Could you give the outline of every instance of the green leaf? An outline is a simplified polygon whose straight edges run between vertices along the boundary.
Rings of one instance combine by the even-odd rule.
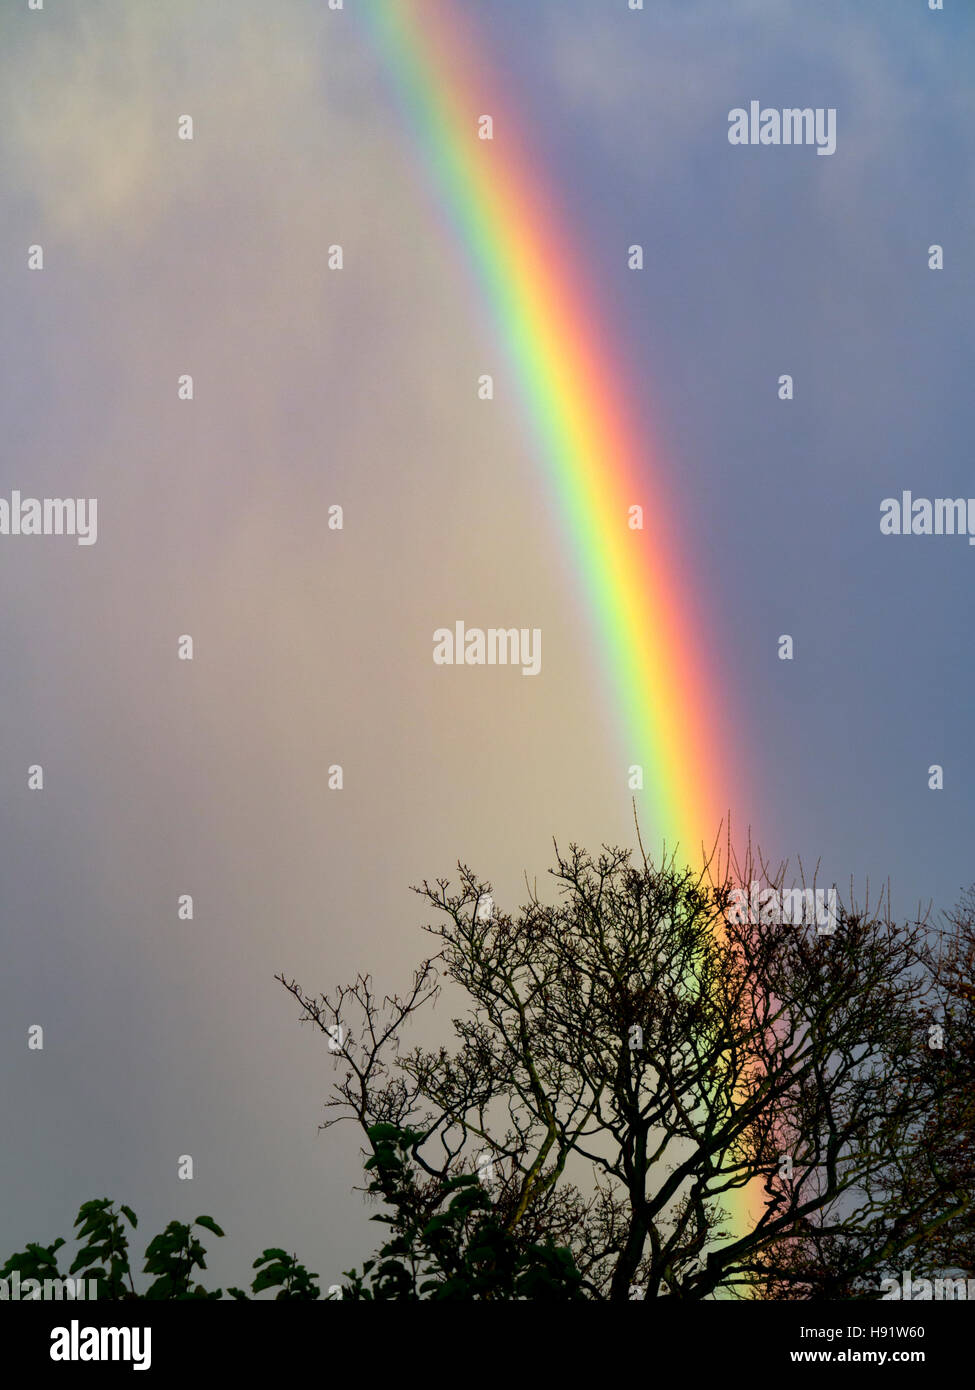
[[[89,1218],[94,1214],[102,1212],[111,1205],[110,1199],[105,1198],[103,1199],[94,1199],[84,1203],[79,1209],[78,1215],[74,1223],[77,1227],[84,1220]]]
[[[75,1274],[78,1270],[90,1265],[95,1261],[102,1258],[106,1253],[104,1246],[100,1244],[94,1244],[86,1247],[77,1254],[69,1269],[69,1275]]]
[[[290,1269],[277,1263],[264,1269],[256,1276],[252,1284],[252,1289],[255,1294],[269,1288],[276,1287],[287,1279],[290,1273]]]
[[[217,1236],[224,1237],[224,1232],[211,1216],[201,1215],[196,1218],[196,1225],[201,1226],[209,1230]]]
[[[289,1257],[283,1249],[277,1248],[269,1248],[264,1250],[261,1256],[253,1262],[253,1268],[257,1268],[271,1260],[283,1261],[287,1261]]]
[[[168,1274],[164,1274],[154,1281],[147,1290],[145,1296],[147,1300],[157,1301],[170,1300],[173,1296],[173,1282]]]
[[[440,1214],[432,1219],[421,1231],[421,1237],[428,1239],[439,1232],[446,1227],[450,1227],[453,1223],[452,1217],[447,1214]]]

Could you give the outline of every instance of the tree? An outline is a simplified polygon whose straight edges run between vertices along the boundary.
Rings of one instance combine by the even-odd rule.
[[[839,906],[834,918],[786,921],[785,868],[711,857],[700,872],[607,847],[595,859],[573,845],[552,871],[559,893],[548,905],[533,892],[514,918],[494,910],[491,889],[462,864],[456,891],[445,878],[416,889],[438,918],[425,928],[439,948],[418,967],[407,994],[379,999],[368,975],[328,996],[311,996],[279,976],[345,1069],[329,1100],[326,1126],[352,1118],[365,1137],[367,1193],[384,1204],[375,1219],[390,1229],[376,1257],[349,1274],[341,1296],[358,1300],[622,1300],[755,1295],[774,1298],[877,1297],[879,1281],[910,1267],[916,1276],[971,1272],[975,1263],[975,1101],[975,889],[969,890],[935,941],[925,919],[899,926],[881,905]],[[147,1244],[140,1292],[129,1264],[133,1209],[102,1198],[84,1203],[74,1224],[79,1248],[67,1273],[95,1281],[102,1299],[220,1299],[198,1280],[207,1263],[200,1233],[224,1234],[210,1217],[170,1224]],[[251,1294],[317,1301],[318,1277],[276,1246],[255,1260]],[[409,1022],[447,990],[466,1006],[452,1019],[452,1046],[406,1048]],[[9,1256],[0,1277],[43,1282],[61,1278],[62,1238]],[[816,899],[803,883],[800,905]]]
[[[435,1183],[420,1181],[408,1155],[423,1136],[383,1123],[370,1128],[368,1136],[374,1151],[364,1166],[372,1175],[367,1191],[385,1200],[393,1212],[371,1218],[391,1226],[391,1235],[374,1260],[367,1261],[361,1274],[350,1271],[343,1298],[374,1301],[464,1300],[505,1301],[563,1301],[581,1298],[581,1278],[566,1247],[555,1247],[549,1239],[532,1245],[513,1238],[499,1220],[478,1176],[462,1173]]]
[[[948,1082],[940,1111],[929,1119],[928,1144],[943,1188],[975,1190],[975,884],[965,892],[956,908],[946,915],[946,931],[939,934],[937,950],[932,952],[931,965],[937,982],[938,1006],[931,1026],[942,1026],[945,1037],[940,1055]],[[929,1256],[935,1257],[943,1268],[962,1268],[968,1277],[975,1277],[975,1208],[969,1207],[962,1212],[941,1222],[924,1246]]]
[[[405,1232],[455,1231],[449,1256],[420,1252],[427,1278],[401,1284],[407,1298],[448,1284],[486,1212],[517,1267],[536,1250],[562,1251],[586,1298],[619,1302],[632,1298],[839,1295],[945,1220],[967,1212],[971,1198],[952,1181],[938,1183],[924,1161],[925,1131],[957,1085],[931,1058],[926,1032],[936,986],[916,926],[899,926],[883,911],[840,907],[832,933],[812,923],[787,927],[774,907],[752,921],[735,912],[736,890],[756,872],[751,856],[734,876],[713,854],[700,872],[612,847],[593,857],[574,845],[551,872],[559,891],[553,904],[533,894],[514,917],[495,911],[490,886],[461,864],[457,889],[444,878],[415,889],[438,916],[426,929],[438,943],[404,995],[378,998],[368,975],[330,995],[307,995],[295,981],[279,976],[345,1068],[327,1104],[329,1125],[350,1118],[362,1129],[374,1176],[401,1239]],[[446,986],[467,1008],[452,1019],[453,1046],[406,1048],[406,1027]],[[766,902],[780,898],[785,876],[761,866]],[[457,1194],[473,1197],[477,1178],[484,1198],[456,1215]],[[391,1136],[400,1145],[397,1165],[388,1162]],[[408,1238],[396,1258],[415,1252]]]
[[[48,1246],[29,1242],[23,1251],[10,1256],[0,1269],[0,1279],[8,1280],[18,1275],[23,1299],[41,1298],[45,1282],[80,1278],[89,1289],[93,1283],[99,1300],[145,1300],[152,1301],[219,1300],[224,1296],[221,1288],[209,1291],[198,1281],[197,1272],[206,1270],[205,1249],[194,1227],[222,1237],[224,1233],[211,1216],[201,1215],[192,1223],[171,1222],[147,1244],[142,1273],[155,1276],[140,1292],[136,1287],[130,1261],[127,1226],[134,1231],[138,1224],[136,1214],[129,1206],[100,1197],[83,1203],[74,1222],[75,1238],[81,1246],[66,1272],[59,1267],[60,1253],[67,1243],[61,1236]],[[250,1287],[254,1295],[277,1288],[276,1300],[316,1300],[320,1295],[316,1277],[283,1249],[269,1248],[253,1264],[257,1272]],[[238,1288],[227,1290],[234,1299],[246,1299],[248,1295]]]
[[[934,982],[934,1001],[926,1020],[931,1062],[937,1076],[923,1130],[923,1141],[910,1164],[905,1165],[902,1184],[905,1205],[926,1202],[926,1220],[909,1250],[911,1266],[918,1277],[935,1277],[948,1271],[959,1271],[967,1278],[975,1277],[975,1206],[956,1211],[951,1197],[958,1192],[975,1192],[975,886],[968,889],[954,909],[944,914],[943,926],[925,948],[925,964]]]
[[[853,1231],[812,1229],[805,1238],[777,1257],[788,1269],[788,1278],[777,1282],[777,1291],[791,1297],[801,1287],[807,1294],[875,1298],[881,1288],[890,1297],[891,1283],[901,1288],[904,1271],[917,1280],[975,1276],[975,1208],[970,1204],[975,1185],[975,888],[968,890],[937,932],[928,929],[926,917],[915,924],[919,972],[927,984],[918,1026],[921,1042],[910,1082],[914,1093],[913,1117],[909,1135],[895,1133],[870,1176],[871,1219],[862,1221]]]

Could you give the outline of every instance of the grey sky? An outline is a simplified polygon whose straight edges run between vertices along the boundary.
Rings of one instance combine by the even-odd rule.
[[[387,988],[405,983],[425,944],[410,885],[467,859],[510,905],[551,862],[551,837],[630,842],[631,807],[616,755],[612,689],[595,660],[596,638],[566,598],[570,565],[515,403],[481,412],[469,386],[497,346],[420,177],[419,160],[361,26],[295,0],[148,7],[114,0],[28,12],[4,0],[0,269],[5,440],[0,489],[99,496],[99,544],[0,538],[2,606],[0,1083],[5,1103],[1,1251],[66,1232],[81,1200],[104,1194],[132,1203],[147,1234],[168,1219],[210,1212],[229,1232],[211,1262],[216,1279],[237,1283],[264,1245],[293,1247],[329,1283],[369,1251],[378,1231],[350,1189],[360,1173],[355,1137],[315,1134],[333,1067],[323,1042],[299,1028],[276,969],[322,991],[366,968]],[[621,0],[479,0],[462,7],[525,120],[524,141],[557,192],[679,499],[673,522],[698,571],[717,645],[711,660],[740,725],[755,801],[732,809],[775,857],[801,854],[838,881],[893,878],[895,908],[906,916],[920,895],[947,907],[974,875],[971,599],[975,550],[958,538],[880,536],[883,497],[971,495],[973,119],[969,53],[975,17],[960,0],[931,15],[921,0],[660,3],[631,14]],[[432,629],[457,619],[543,628],[544,673],[436,670],[429,655]],[[835,106],[838,150],[730,147],[727,112],[755,98],[769,106]],[[321,271],[322,248],[338,241],[348,254],[341,278]],[[184,410],[174,392],[178,373],[194,371],[198,397]],[[346,531],[329,536],[322,519],[331,501],[346,506]],[[174,139],[180,111],[198,116],[192,147]],[[45,243],[45,272],[26,272],[26,247]],[[192,666],[174,659],[181,632],[197,641]],[[178,893],[194,893],[195,921],[176,921]],[[27,1053],[27,1026],[45,1025],[44,1053]],[[647,269],[628,272],[625,249],[644,244]],[[928,244],[945,245],[945,271],[927,270]],[[27,791],[26,768],[44,764],[44,793]],[[344,765],[346,789],[328,794],[327,767]],[[197,1177],[180,1184],[175,1160],[193,1153]],[[796,660],[776,660],[779,634],[794,635]],[[776,380],[793,374],[797,399],[779,402]],[[944,791],[927,790],[931,763],[945,765]]]

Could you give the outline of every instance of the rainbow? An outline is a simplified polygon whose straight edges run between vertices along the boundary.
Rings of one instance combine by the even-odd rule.
[[[654,846],[664,843],[693,863],[702,845],[710,849],[726,811],[720,798],[734,779],[719,775],[734,740],[715,697],[718,685],[702,659],[705,629],[689,573],[663,525],[636,531],[629,526],[629,507],[640,504],[646,515],[672,522],[677,514],[665,491],[660,460],[628,409],[622,386],[627,370],[586,287],[586,273],[555,210],[559,199],[528,161],[524,130],[461,35],[454,5],[441,0],[371,0],[362,10],[374,44],[391,73],[441,212],[464,256],[517,380],[540,464],[545,470],[609,681],[620,727],[622,789],[626,767],[639,763],[645,774],[640,819]],[[491,113],[497,126],[493,140],[478,139],[478,118]],[[733,1214],[736,1231],[748,1229],[748,1202],[742,1195]]]

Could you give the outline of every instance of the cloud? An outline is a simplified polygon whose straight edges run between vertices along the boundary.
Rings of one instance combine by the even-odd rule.
[[[648,177],[673,170],[695,148],[724,143],[727,111],[754,98],[780,104],[837,105],[842,125],[844,184],[852,190],[869,164],[910,148],[916,150],[930,135],[930,120],[946,117],[964,131],[971,151],[975,99],[968,81],[945,82],[951,39],[945,27],[905,14],[893,17],[886,2],[871,9],[833,4],[810,22],[808,5],[798,0],[710,0],[691,5],[676,1],[641,13],[622,11],[608,19],[605,11],[562,8],[548,12],[546,45],[551,59],[551,77],[564,102],[586,113],[608,158],[625,162]]]
[[[250,0],[199,7],[186,0],[167,0],[167,5],[134,5],[116,0],[88,0],[84,7],[37,20],[32,29],[20,31],[16,49],[8,51],[0,106],[8,185],[31,200],[47,235],[94,247],[112,235],[144,235],[172,201],[204,187],[217,159],[233,159],[238,148],[277,142],[313,93],[319,65],[301,24],[285,22],[288,6],[281,0],[272,19]],[[183,113],[194,115],[199,137],[192,145],[177,140],[177,119]]]

